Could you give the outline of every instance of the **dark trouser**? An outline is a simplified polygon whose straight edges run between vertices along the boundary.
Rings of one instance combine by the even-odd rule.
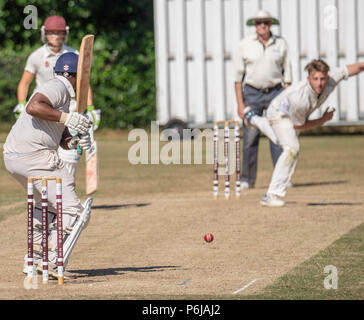
[[[242,169],[242,175],[241,180],[248,183],[251,187],[255,185],[257,173],[257,165],[258,151],[260,132],[256,127],[246,127],[243,123],[243,146]],[[270,92],[266,93],[256,89],[248,85],[244,85],[243,92],[244,105],[251,107],[256,114],[261,116],[268,107],[270,103],[283,89],[283,87],[279,86],[272,89]],[[274,167],[279,157],[282,152],[282,148],[270,141],[270,151],[273,165]]]

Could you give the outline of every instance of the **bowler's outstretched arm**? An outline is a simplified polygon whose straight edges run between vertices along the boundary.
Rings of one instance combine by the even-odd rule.
[[[360,63],[353,64],[351,65],[347,65],[348,73],[349,71],[349,76],[353,76],[358,74],[363,71],[364,71],[364,62],[360,62]]]

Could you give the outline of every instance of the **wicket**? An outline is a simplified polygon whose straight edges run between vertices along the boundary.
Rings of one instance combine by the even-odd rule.
[[[217,199],[218,197],[218,147],[218,143],[219,139],[218,135],[219,125],[224,123],[224,146],[225,168],[225,199],[229,200],[230,196],[230,184],[229,161],[229,146],[230,128],[230,124],[233,123],[234,125],[235,138],[236,158],[236,198],[239,199],[240,197],[240,126],[238,121],[227,120],[225,121],[218,121],[214,122],[214,167],[213,190],[214,198]]]
[[[62,214],[62,182],[61,178],[53,177],[28,177],[27,189],[28,191],[28,215],[27,213],[28,221],[28,259],[27,257],[28,270],[27,275],[30,282],[33,277],[33,218],[34,206],[33,202],[34,196],[34,180],[42,180],[42,186],[41,191],[42,197],[42,276],[44,284],[48,283],[49,276],[48,271],[48,180],[56,180],[56,194],[57,216],[57,256],[58,278],[58,284],[64,284],[63,265],[63,237]]]

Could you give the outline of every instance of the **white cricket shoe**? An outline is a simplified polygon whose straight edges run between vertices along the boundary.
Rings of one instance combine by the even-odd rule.
[[[248,182],[244,181],[245,182],[241,182],[240,187],[241,190],[249,189],[249,185]]]
[[[260,202],[262,206],[275,207],[281,207],[285,205],[285,202],[277,197],[276,195],[272,194],[265,194],[262,198]]]
[[[256,186],[253,185],[250,185],[249,183],[245,181],[241,181],[240,188],[241,190],[252,189]]]

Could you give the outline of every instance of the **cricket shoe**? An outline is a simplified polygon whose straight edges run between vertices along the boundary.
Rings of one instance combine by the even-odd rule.
[[[58,279],[58,268],[55,264],[51,263],[48,264],[48,269],[49,277],[53,279]],[[74,273],[72,273],[68,271],[64,270],[63,273],[63,275],[65,280],[73,278],[75,278],[78,276]],[[37,272],[38,274],[42,274],[43,272],[42,264],[40,262],[37,267]]]
[[[255,188],[255,185],[253,184],[249,184],[248,182],[244,181],[242,181],[240,185],[240,189],[242,190],[253,189]]]
[[[272,194],[265,194],[262,198],[260,202],[262,206],[273,207],[281,207],[285,205],[285,202],[277,197],[276,195]]]

